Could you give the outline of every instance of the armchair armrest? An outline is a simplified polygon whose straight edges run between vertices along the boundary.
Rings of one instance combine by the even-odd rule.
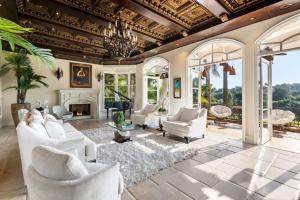
[[[142,114],[142,110],[135,110],[134,109],[133,114]]]

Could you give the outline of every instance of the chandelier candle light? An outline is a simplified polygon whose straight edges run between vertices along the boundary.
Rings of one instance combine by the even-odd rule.
[[[137,48],[137,37],[133,32],[131,26],[130,28],[126,21],[126,23],[122,23],[120,17],[116,19],[115,24],[113,24],[109,23],[108,28],[104,29],[104,42],[103,44],[105,49],[107,49],[111,56],[119,61],[119,62],[125,58],[126,58],[130,57],[131,53]]]

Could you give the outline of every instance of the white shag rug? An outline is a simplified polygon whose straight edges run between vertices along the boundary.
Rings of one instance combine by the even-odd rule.
[[[121,166],[121,172],[123,176],[126,187],[133,185],[146,179],[156,174],[163,169],[171,166],[175,163],[192,157],[200,150],[201,146],[198,142],[192,142],[186,145],[184,142],[171,139],[167,137],[163,137],[161,133],[156,133],[145,130],[137,130],[131,131],[131,141],[123,143],[118,143],[113,140],[113,129],[109,127],[93,129],[81,131],[98,145],[97,156],[97,162],[108,164],[119,162]]]

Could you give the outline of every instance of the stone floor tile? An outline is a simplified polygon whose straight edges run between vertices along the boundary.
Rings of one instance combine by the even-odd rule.
[[[168,183],[183,193],[194,199],[198,199],[204,195],[202,191],[203,189],[209,187],[204,184],[183,173],[176,173],[169,178]]]
[[[272,165],[272,166],[280,168],[286,170],[296,173],[300,173],[300,164],[295,162],[290,161],[279,158],[277,158]]]
[[[127,190],[124,190],[123,194],[122,192],[121,200],[137,200],[132,196],[134,195],[130,194],[131,193]]]
[[[203,199],[224,200],[243,200],[247,199],[248,195],[249,195],[248,191],[243,188],[236,185],[230,182],[226,181],[220,181],[217,185],[212,188],[211,188],[204,190],[204,194],[207,196],[203,196],[205,197],[198,199],[205,200]]]
[[[295,190],[297,189],[292,188],[280,183],[272,181],[272,182],[267,185],[264,186],[257,190],[256,192],[264,196],[269,199],[280,200],[299,200],[300,196],[299,195],[299,191]]]
[[[266,198],[256,193],[253,193],[249,195],[247,199],[248,200],[268,200]]]
[[[172,186],[166,183],[165,184],[161,184],[163,185],[153,187],[153,188],[137,198],[137,200],[193,200],[187,196],[176,189]]]
[[[172,167],[170,168],[168,168],[161,171],[157,174],[151,177],[150,179],[157,184],[162,184],[167,182],[170,176],[173,176],[171,175],[175,174],[180,172]]]
[[[275,167],[270,167],[265,176],[265,177],[281,183],[287,185],[296,189],[300,189],[300,180],[297,176],[297,174],[292,172],[288,171]]]
[[[149,180],[146,180],[130,187],[128,187],[128,191],[132,194],[133,194],[134,197],[137,198],[142,195],[148,192],[153,188],[157,186],[156,184]]]

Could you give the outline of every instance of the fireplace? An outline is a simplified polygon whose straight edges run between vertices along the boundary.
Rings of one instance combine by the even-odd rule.
[[[75,117],[90,116],[91,114],[91,104],[70,104],[69,107],[69,111],[72,112],[73,112],[73,116]]]

